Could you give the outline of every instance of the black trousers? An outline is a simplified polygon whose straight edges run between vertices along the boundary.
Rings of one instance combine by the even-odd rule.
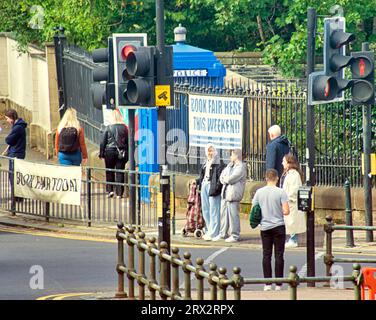
[[[274,246],[275,262],[275,277],[280,278],[284,276],[284,255],[286,234],[285,225],[279,226],[269,230],[261,231],[261,235],[263,251],[263,263],[262,261],[263,268],[264,278],[272,278],[272,271],[271,260]],[[281,283],[277,283],[277,285],[281,285]],[[269,285],[272,283],[268,283]]]
[[[124,192],[124,173],[110,171],[106,171],[106,181],[112,183],[116,182],[116,185],[110,184],[106,184],[106,191],[111,192],[115,191],[117,196],[122,196]],[[118,153],[116,149],[106,149],[105,154],[105,166],[109,169],[113,169],[124,170],[127,160],[126,158],[122,159],[118,159]]]

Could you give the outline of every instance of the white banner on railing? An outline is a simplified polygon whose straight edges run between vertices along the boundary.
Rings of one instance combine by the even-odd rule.
[[[227,149],[242,148],[244,98],[226,97],[215,96],[193,95],[189,94],[189,145],[194,146],[205,147],[208,143],[212,143],[219,149]]]
[[[55,202],[61,204],[80,205],[81,191],[81,182],[82,176],[81,167],[77,166],[59,166],[34,163],[18,159],[14,159],[14,178],[15,196],[49,202]]]

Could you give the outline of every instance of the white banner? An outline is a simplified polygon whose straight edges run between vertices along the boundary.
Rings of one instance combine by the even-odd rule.
[[[61,166],[40,164],[18,159],[14,159],[14,178],[15,196],[20,197],[27,198],[49,202],[55,202],[61,204],[80,205],[81,191],[81,182],[82,176],[81,167],[77,166]]]
[[[189,145],[203,147],[208,143],[213,143],[218,149],[227,149],[242,148],[243,120],[244,98],[225,97],[213,96],[189,95]]]

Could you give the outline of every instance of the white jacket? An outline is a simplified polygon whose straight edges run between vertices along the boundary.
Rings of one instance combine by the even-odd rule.
[[[286,229],[286,233],[290,235],[295,234],[302,233],[306,232],[306,213],[298,210],[297,203],[297,197],[298,189],[302,184],[301,178],[299,173],[294,169],[290,169],[286,174],[285,178],[283,182],[283,190],[285,190],[288,196],[289,200],[289,207],[290,211],[289,215],[285,216],[284,217]]]

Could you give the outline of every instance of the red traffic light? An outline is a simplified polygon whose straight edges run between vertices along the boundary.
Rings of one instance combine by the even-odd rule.
[[[371,60],[371,59],[366,56],[359,56],[354,59],[354,61],[351,65],[351,71],[354,78],[365,78],[369,76],[373,71],[373,64]]]
[[[121,48],[121,57],[124,61],[127,60],[128,56],[131,52],[133,52],[137,51],[136,47],[132,45],[126,45]]]
[[[337,95],[338,91],[338,84],[336,79],[337,78],[329,76],[321,75],[314,78],[313,83],[313,96],[316,101],[323,101],[330,100],[334,99]]]

